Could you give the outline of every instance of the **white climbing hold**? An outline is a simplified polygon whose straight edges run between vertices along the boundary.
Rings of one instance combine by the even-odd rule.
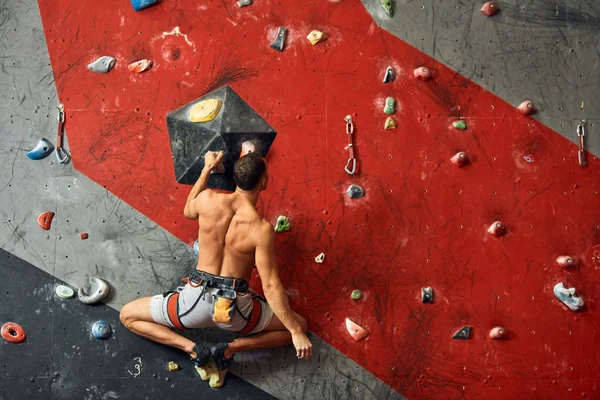
[[[114,67],[116,60],[114,57],[108,56],[102,56],[92,63],[88,64],[87,68],[91,71],[100,74],[104,74],[110,71]]]
[[[554,286],[553,292],[555,296],[569,308],[573,311],[579,311],[583,307],[584,303],[582,298],[576,296],[576,289],[572,288],[566,289],[561,281]]]
[[[320,264],[324,262],[325,256],[325,254],[324,253],[320,253],[319,255],[315,257],[315,262]]]

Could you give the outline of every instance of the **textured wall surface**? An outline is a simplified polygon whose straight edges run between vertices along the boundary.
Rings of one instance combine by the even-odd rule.
[[[558,1],[538,0],[504,0],[496,2],[501,11],[491,18],[479,12],[485,1],[464,0],[458,1],[437,0],[429,1],[396,0],[394,16],[390,18],[382,8],[380,0],[361,0],[379,26],[462,75],[467,77],[504,100],[516,106],[526,99],[532,100],[539,110],[534,117],[571,141],[579,143],[576,128],[583,118],[587,120],[586,149],[600,156],[600,106],[598,102],[600,55],[597,50],[600,44],[600,10],[597,0]]]
[[[574,87],[558,89],[542,80],[536,93],[526,86],[563,68],[560,77],[571,76],[573,64],[554,65],[543,56],[550,46],[539,49],[541,55],[516,56],[525,44],[486,49],[469,53],[494,28],[508,30],[498,37],[510,37],[526,18],[501,2],[503,11],[492,19],[483,18],[474,2],[396,2],[396,17],[384,20],[379,3],[355,0],[299,2],[258,1],[243,9],[228,1],[167,0],[136,14],[125,0],[109,8],[99,2],[39,0],[39,13],[35,3],[13,2],[0,6],[2,45],[0,156],[6,168],[0,176],[1,247],[77,288],[91,275],[103,275],[116,289],[107,304],[116,310],[135,297],[159,293],[174,286],[194,261],[190,247],[198,230],[181,212],[190,186],[176,184],[164,115],[227,83],[279,133],[269,153],[271,183],[259,202],[259,211],[273,223],[279,214],[291,217],[292,230],[277,236],[278,265],[294,308],[307,318],[316,346],[315,358],[307,364],[295,361],[290,348],[240,355],[232,372],[278,398],[402,398],[428,399],[597,397],[599,354],[587,351],[597,343],[598,317],[595,299],[600,295],[596,257],[600,257],[599,161],[589,153],[587,169],[577,165],[577,146],[571,143],[573,126],[580,118],[572,104],[580,95]],[[65,103],[72,165],[58,165],[53,155],[37,163],[24,156],[42,135],[54,142],[56,103]],[[583,296],[587,305],[578,315],[568,310],[552,294],[553,285],[562,281]],[[345,115],[354,118],[358,171],[352,176],[343,171],[348,158]],[[512,67],[510,56],[538,73],[523,82],[494,77]],[[105,75],[92,74],[85,66],[103,54],[117,57],[116,69]],[[369,339],[354,343],[344,327],[347,316],[368,329]],[[384,130],[386,97],[396,98],[396,130]],[[526,95],[541,109],[532,119],[519,114],[514,107]],[[583,102],[592,146],[595,127],[593,90]],[[283,53],[269,48],[279,25],[289,28],[289,36]],[[141,58],[153,59],[154,67],[140,76],[129,73],[126,65]],[[48,209],[57,212],[51,231],[38,229],[36,215]],[[365,190],[364,198],[350,201],[344,193],[350,184],[361,184]],[[497,239],[486,232],[495,220],[504,221],[508,234]],[[489,329],[500,325],[508,329],[508,341],[489,340]],[[577,259],[578,268],[562,269],[554,260],[563,253]],[[323,30],[329,38],[313,47],[305,37],[313,29]],[[471,164],[457,169],[449,159],[460,150],[467,153]],[[473,327],[471,341],[451,340],[452,335],[466,324]],[[432,81],[414,79],[413,70],[422,64],[432,70]],[[552,107],[563,107],[567,128],[553,125]],[[420,289],[434,287],[434,304],[421,304]],[[388,64],[396,70],[396,81],[386,84],[381,80]],[[448,55],[480,65],[479,69],[454,65]],[[594,59],[591,51],[574,48],[573,57]],[[362,289],[363,299],[354,303],[350,298],[352,289]],[[213,342],[217,332],[200,332],[198,337]],[[532,2],[531,19],[546,6]],[[465,132],[451,127],[458,119],[467,123]],[[435,52],[413,41],[437,43]],[[327,254],[323,265],[313,261],[320,252]],[[589,66],[580,79],[588,78],[596,66]],[[89,232],[88,241],[80,241],[79,232]],[[546,32],[557,41],[555,26]],[[572,10],[572,5],[559,3],[559,9]],[[473,27],[461,41],[465,25]]]

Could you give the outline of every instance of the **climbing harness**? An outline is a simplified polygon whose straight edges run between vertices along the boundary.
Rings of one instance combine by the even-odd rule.
[[[351,175],[355,174],[357,161],[355,157],[353,146],[352,136],[354,131],[354,127],[351,115],[347,115],[345,118],[346,124],[346,132],[349,136],[348,137],[349,142],[348,146],[349,154],[349,158],[345,167],[345,171]]]
[[[585,132],[585,128],[586,120],[584,119],[585,120],[581,120],[581,122],[577,127],[577,134],[579,138],[579,142],[580,148],[578,151],[578,157],[579,165],[582,167],[586,166],[587,162],[585,154],[584,143]]]
[[[56,157],[59,163],[64,164],[69,162],[70,156],[66,153],[62,147],[62,144],[64,132],[64,127],[65,119],[64,106],[65,105],[61,104],[57,107],[58,111],[57,119],[58,121],[58,130],[56,146]]]

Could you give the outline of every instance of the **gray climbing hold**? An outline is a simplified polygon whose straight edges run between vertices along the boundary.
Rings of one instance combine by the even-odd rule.
[[[74,295],[74,290],[67,286],[63,285],[60,285],[56,287],[55,292],[58,296],[64,299],[72,298]]]
[[[555,296],[569,308],[573,311],[579,311],[583,307],[584,303],[583,299],[581,297],[577,297],[575,288],[565,288],[562,282],[558,282],[554,287],[553,291]]]
[[[114,57],[108,56],[102,56],[92,63],[87,66],[90,71],[101,74],[104,74],[110,71],[114,67],[116,60]]]
[[[287,35],[288,29],[284,27],[279,27],[277,33],[277,35],[273,42],[271,43],[270,47],[274,49],[279,51],[283,51],[284,48]]]
[[[27,157],[33,160],[40,160],[46,157],[51,154],[54,149],[53,145],[46,139],[42,137],[39,141],[35,148],[27,153]]]
[[[423,303],[433,303],[433,290],[431,287],[421,288],[422,302]]]
[[[237,3],[239,7],[241,7],[248,6],[252,4],[252,0],[239,0]]]
[[[363,188],[357,185],[352,185],[347,189],[346,193],[350,198],[354,199],[363,197],[364,193],[364,192]]]
[[[463,340],[469,340],[470,338],[472,327],[468,326],[465,326],[462,328],[457,332],[453,335],[452,339]]]
[[[388,83],[393,82],[395,78],[395,74],[393,68],[390,66],[389,65],[386,69],[385,74],[383,80],[384,83]]]
[[[95,290],[90,294],[85,293],[84,288],[79,288],[78,293],[78,297],[81,302],[85,304],[93,304],[98,302],[104,299],[108,294],[110,289],[107,282],[102,279],[98,277],[94,277],[89,280],[96,285],[89,284],[89,286],[95,286]]]
[[[110,336],[111,332],[111,326],[108,322],[101,320],[100,321],[96,321],[92,326],[92,334],[95,338],[100,339],[106,339]]]

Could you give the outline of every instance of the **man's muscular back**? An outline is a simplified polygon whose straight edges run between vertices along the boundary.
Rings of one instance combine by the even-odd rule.
[[[230,194],[219,193],[211,190],[204,190],[194,201],[194,207],[198,215],[198,222],[199,226],[198,241],[199,255],[197,269],[213,274],[228,277],[232,277],[249,280],[255,263],[255,254],[257,243],[257,234],[265,224],[271,225],[262,219],[251,202],[247,199],[234,193]]]

